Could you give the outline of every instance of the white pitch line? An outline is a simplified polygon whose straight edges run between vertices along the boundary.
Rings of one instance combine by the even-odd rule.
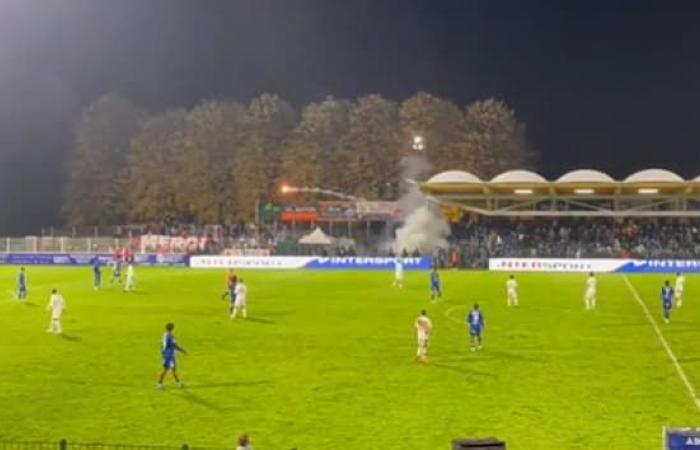
[[[659,341],[665,349],[680,378],[687,389],[689,396],[700,413],[700,400],[698,397],[694,388],[687,377],[683,369],[674,353],[661,331],[646,305],[642,300],[637,291],[628,279],[626,275],[622,276],[633,296],[642,309],[657,335]]]
[[[449,308],[444,311],[444,316],[449,320],[455,323],[461,324],[463,323],[462,321],[451,316],[452,312],[453,312],[460,309],[468,309],[468,306],[464,305],[457,305]]]

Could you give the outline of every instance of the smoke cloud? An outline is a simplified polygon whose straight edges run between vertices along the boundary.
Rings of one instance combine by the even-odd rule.
[[[430,164],[421,154],[413,154],[402,159],[400,165],[402,180],[402,190],[403,194],[399,200],[399,204],[406,215],[405,223],[396,232],[396,236],[393,245],[393,249],[396,254],[400,254],[405,250],[410,253],[417,250],[423,255],[433,255],[437,249],[447,247],[447,237],[450,233],[449,225],[445,221],[438,206],[429,203],[416,184],[410,181],[423,179],[429,174]]]

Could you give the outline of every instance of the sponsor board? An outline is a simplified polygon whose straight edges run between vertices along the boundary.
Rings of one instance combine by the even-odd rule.
[[[50,265],[73,266],[85,266],[92,265],[96,258],[104,265],[108,265],[113,263],[114,259],[113,255],[108,253],[35,253],[4,253],[0,255],[0,264],[15,265]],[[134,263],[138,266],[178,266],[182,267],[187,266],[188,259],[187,255],[179,254],[160,255],[156,254],[134,254]]]
[[[397,258],[365,257],[314,257],[280,256],[261,257],[251,256],[191,256],[190,261],[190,268],[225,268],[248,269],[295,269],[318,270],[393,270]],[[405,270],[426,270],[431,268],[431,260],[427,258],[401,258]]]
[[[219,256],[209,255],[207,256],[192,256],[190,259],[190,267],[195,268],[225,268],[248,269],[301,269],[309,261],[310,257],[279,257],[235,256]]]
[[[358,270],[393,270],[395,267],[396,258],[386,257],[319,257],[311,259],[305,266],[306,269],[322,270],[345,270],[349,269]],[[432,262],[430,258],[410,257],[400,258],[405,270],[429,270],[432,266]]]
[[[687,450],[691,449],[700,450],[700,429],[696,428],[664,428],[663,435],[664,444],[663,449],[666,450]]]
[[[190,252],[205,251],[211,240],[207,237],[189,236],[190,237],[160,235],[146,234],[136,238],[136,246],[140,249],[142,253],[159,253],[166,252],[178,254]]]
[[[489,263],[489,270],[496,271],[521,272],[603,272],[626,273],[673,273],[677,272],[692,273],[700,273],[700,260],[690,260],[618,259],[585,259],[531,258],[490,258]]]

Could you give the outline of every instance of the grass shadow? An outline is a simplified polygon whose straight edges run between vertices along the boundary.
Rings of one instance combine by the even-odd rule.
[[[274,320],[258,317],[249,317],[247,318],[242,320],[263,324],[274,324],[277,322]]]
[[[270,380],[259,380],[255,381],[228,382],[192,384],[188,384],[187,387],[188,390],[212,389],[219,388],[226,388],[245,387],[258,386],[262,385],[271,384]]]
[[[440,362],[431,362],[427,365],[441,370],[445,370],[455,372],[464,375],[471,376],[490,377],[492,378],[496,376],[492,373],[476,370],[472,368],[468,368],[460,365],[447,364]]]
[[[686,363],[695,363],[700,362],[700,357],[691,357],[687,358],[678,358],[677,362],[683,364]]]
[[[514,361],[537,362],[541,362],[543,359],[527,356],[522,353],[516,353],[501,351],[496,351],[490,350],[487,352],[479,353],[481,359],[490,359],[507,360]]]
[[[604,324],[598,324],[593,327],[597,328],[605,328],[603,329],[612,328],[640,328],[649,326],[648,322],[622,322],[620,323],[608,324],[602,323]]]
[[[223,410],[221,407],[214,403],[188,391],[186,388],[179,392],[179,397],[195,405],[197,405],[216,412],[222,412]]]
[[[83,338],[79,337],[80,336],[64,334],[63,333],[59,336],[63,339],[70,342],[81,342]]]

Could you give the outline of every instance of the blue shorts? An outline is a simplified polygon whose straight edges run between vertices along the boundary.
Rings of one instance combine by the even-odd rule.
[[[27,288],[26,285],[22,285],[18,286],[18,292],[21,293],[25,293],[27,292]]]
[[[672,303],[664,303],[663,305],[663,309],[666,311],[670,311],[671,310],[673,306]]]
[[[469,332],[471,336],[480,337],[482,332],[482,331],[481,327],[470,327],[470,331]]]
[[[176,368],[176,361],[174,357],[170,358],[164,358],[163,361],[163,369],[166,370],[172,370]]]
[[[432,284],[431,286],[431,290],[437,292],[441,291],[440,286],[439,284]]]

